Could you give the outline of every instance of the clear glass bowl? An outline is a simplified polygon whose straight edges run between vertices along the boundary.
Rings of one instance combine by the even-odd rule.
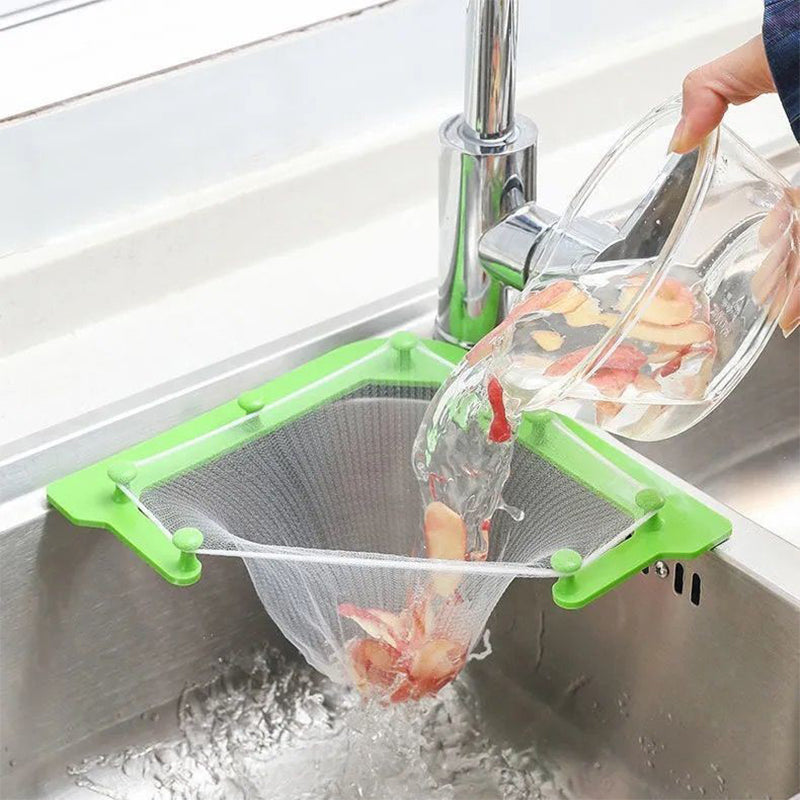
[[[767,342],[798,275],[798,192],[773,168],[724,125],[712,133],[697,150],[683,156],[668,152],[669,139],[680,117],[680,100],[674,99],[654,109],[615,144],[590,175],[559,220],[543,237],[532,258],[531,279],[511,312],[512,320],[495,348],[495,370],[507,392],[524,408],[546,400],[558,410],[632,439],[665,439],[689,428],[716,407],[744,376]]]

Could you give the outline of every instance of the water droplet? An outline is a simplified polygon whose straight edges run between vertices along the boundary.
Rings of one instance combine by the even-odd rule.
[[[509,515],[514,521],[519,522],[523,521],[525,517],[525,513],[522,509],[508,505],[503,501],[501,500],[497,509],[503,511]]]

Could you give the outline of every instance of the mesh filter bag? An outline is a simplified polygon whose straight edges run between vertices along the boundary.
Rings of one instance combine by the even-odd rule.
[[[436,385],[409,381],[359,381],[345,368],[264,404],[263,408],[196,439],[137,462],[136,480],[123,487],[145,515],[169,535],[187,527],[200,529],[205,541],[199,553],[242,557],[265,609],[312,665],[336,681],[356,684],[366,694],[398,702],[434,693],[457,674],[479,640],[491,612],[513,577],[556,577],[549,560],[555,551],[568,546],[588,562],[630,534],[648,515],[634,501],[643,486],[587,446],[554,416],[548,417],[548,435],[533,449],[522,435],[515,448],[505,499],[525,513],[520,522],[499,511],[492,521],[492,537],[484,561],[429,559],[423,534],[422,495],[410,461],[413,442]],[[578,466],[572,472],[548,457],[548,442]],[[369,357],[379,360],[397,356],[385,346]],[[588,475],[600,476],[600,490],[589,488]]]

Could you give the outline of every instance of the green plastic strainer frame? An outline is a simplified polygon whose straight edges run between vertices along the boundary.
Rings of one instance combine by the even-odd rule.
[[[136,464],[157,457],[163,473],[160,478],[188,470],[243,442],[241,426],[233,425],[247,414],[253,417],[247,437],[261,437],[317,407],[368,384],[403,385],[438,387],[464,355],[462,348],[442,342],[419,339],[410,333],[396,333],[390,340],[378,339],[356,342],[331,351],[231,401],[113,457],[58,480],[47,488],[48,501],[76,525],[110,530],[166,580],[177,585],[191,585],[200,579],[202,565],[195,553],[203,540],[184,529],[170,539],[155,521],[142,512],[123,487],[133,486],[140,476]],[[546,410],[527,414],[520,427],[518,442],[609,502],[614,495],[608,482],[615,478],[603,465],[605,459],[645,487],[634,499],[639,508],[622,511],[651,514],[630,537],[584,565],[573,551],[560,551],[553,556],[552,567],[563,574],[553,585],[554,603],[565,608],[580,608],[659,559],[695,558],[730,537],[731,522],[574,421]],[[236,437],[226,442],[226,430],[237,430]],[[589,448],[575,446],[577,436]],[[292,402],[280,402],[291,395]],[[146,484],[155,482],[149,475]]]

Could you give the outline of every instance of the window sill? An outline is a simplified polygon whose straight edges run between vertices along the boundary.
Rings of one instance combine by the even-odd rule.
[[[33,20],[27,11],[0,17],[0,75],[14,75],[14,81],[5,81],[0,94],[0,120],[18,117],[52,105],[253,43],[275,38],[356,14],[371,6],[380,5],[376,0],[305,0],[299,3],[258,3],[251,0],[228,0],[224,5],[183,0],[102,0]]]

